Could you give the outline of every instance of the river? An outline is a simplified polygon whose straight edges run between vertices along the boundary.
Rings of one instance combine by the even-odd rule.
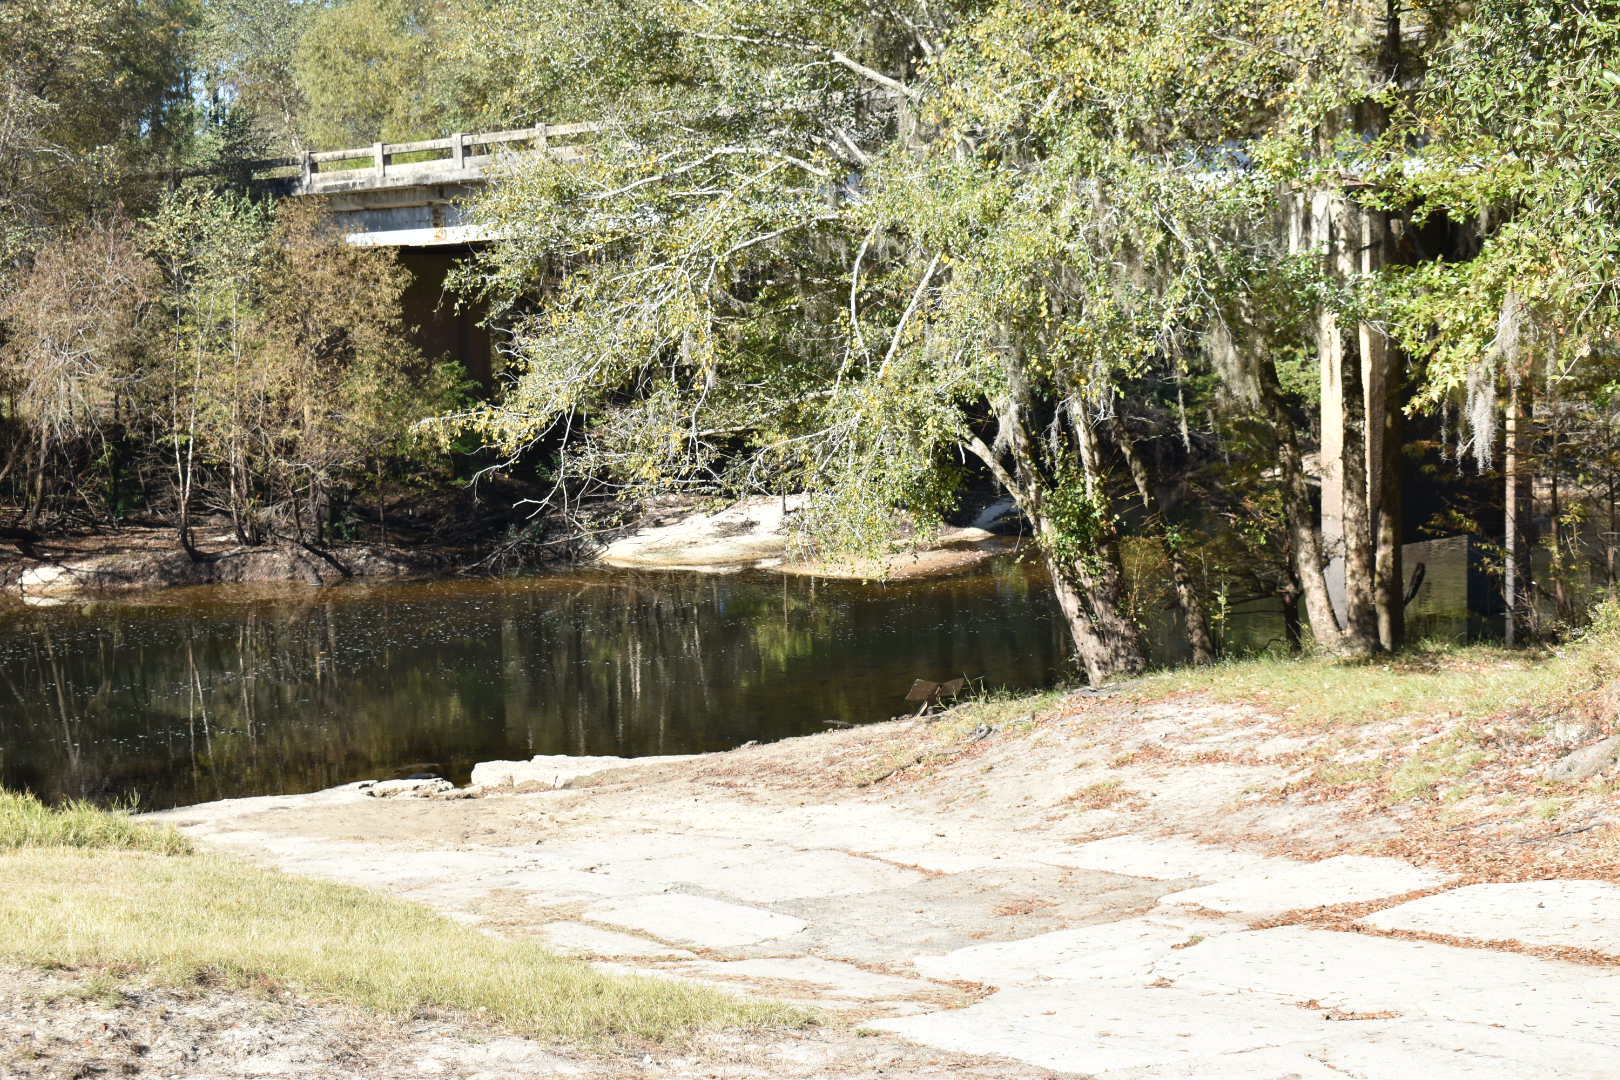
[[[1066,636],[1040,573],[1015,562],[946,580],[877,584],[762,575],[731,576],[587,571],[517,579],[436,581],[327,588],[221,586],[43,608],[6,607],[0,620],[0,783],[53,799],[76,797],[159,808],[217,798],[311,790],[360,779],[432,771],[462,782],[476,761],[553,754],[647,755],[710,751],[878,720],[912,709],[903,699],[913,679],[965,676],[985,687],[1024,689],[1050,685],[1068,674]]]

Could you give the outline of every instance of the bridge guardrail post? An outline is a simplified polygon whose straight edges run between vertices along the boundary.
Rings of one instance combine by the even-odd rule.
[[[313,187],[314,165],[312,152],[307,149],[303,151],[301,164],[302,186],[307,193]]]
[[[381,178],[386,177],[386,163],[385,144],[379,141],[373,144],[374,170],[376,177]]]
[[[458,171],[465,168],[466,151],[465,132],[456,132],[450,136],[453,167]]]

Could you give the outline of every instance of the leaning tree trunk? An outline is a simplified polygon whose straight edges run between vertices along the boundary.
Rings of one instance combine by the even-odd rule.
[[[1054,515],[1053,497],[1058,491],[1054,464],[1043,460],[1042,451],[1030,437],[1024,421],[1031,405],[1022,387],[1015,387],[1015,395],[999,409],[1000,432],[994,449],[975,436],[967,437],[963,446],[983,461],[1032,525],[1045,555],[1055,595],[1072,636],[1078,659],[1093,685],[1142,673],[1148,666],[1146,638],[1129,612],[1118,534],[1109,513],[1100,513],[1101,523],[1085,552],[1071,557],[1068,540]],[[1101,487],[1082,418],[1076,422],[1081,446],[1068,448],[1080,464],[1085,484]]]
[[[1141,674],[1147,667],[1146,645],[1140,628],[1126,613],[1124,602],[1123,573],[1117,562],[1080,560],[1068,561],[1048,554],[1046,561],[1053,583],[1053,589],[1075,645],[1077,658],[1085,669],[1089,684],[1098,685],[1113,679]]]

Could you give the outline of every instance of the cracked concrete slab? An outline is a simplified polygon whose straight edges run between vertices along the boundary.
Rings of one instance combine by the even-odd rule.
[[[694,961],[677,965],[674,970],[684,973],[727,979],[747,979],[792,982],[809,984],[842,998],[877,1001],[936,996],[945,988],[926,981],[873,972],[849,963],[804,956],[723,961]]]
[[[1270,859],[1260,870],[1232,879],[1173,893],[1164,898],[1165,905],[1199,907],[1217,911],[1260,915],[1313,907],[1369,901],[1429,888],[1445,883],[1445,875],[1416,867],[1398,859],[1361,856],[1339,856],[1315,862]]]
[[[1270,1046],[1328,1038],[1332,1025],[1315,1012],[1271,1002],[1248,1001],[1231,995],[1211,995],[1173,988],[1147,988],[1076,982],[1043,987],[1005,990],[969,1008],[873,1022],[872,1026],[939,1049],[1001,1055],[1047,1068],[1090,1074],[1140,1067],[1173,1065]]]
[[[1014,866],[931,878],[906,887],[847,896],[784,902],[778,906],[810,923],[800,948],[862,961],[910,964],[918,954],[942,954],[980,942],[1023,938],[1077,924],[1096,922],[1147,912],[1164,890],[1157,883],[1124,876],[1046,867]]]
[[[608,971],[636,973],[802,1003],[827,1011],[825,1032],[847,1050],[879,1046],[917,1067],[905,1077],[933,1076],[936,1056],[997,1080],[1069,1069],[1112,1080],[1220,1080],[1601,1077],[1620,1051],[1620,978],[1613,969],[1540,960],[1521,954],[1294,926],[1250,930],[1252,918],[1288,909],[1388,898],[1444,884],[1442,876],[1393,859],[1340,856],[1311,863],[1156,833],[1068,843],[1064,834],[1129,825],[1131,815],[1074,814],[1004,821],[1005,807],[965,798],[897,803],[895,793],[819,795],[732,771],[705,787],[673,766],[581,789],[399,806],[342,794],[315,798],[300,832],[294,802],[279,800],[255,813],[193,813],[187,830],[279,866],[402,894],[505,935],[532,935]],[[1457,888],[1368,917],[1368,926],[1560,944],[1620,941],[1619,887],[1596,881]],[[823,1069],[809,1063],[793,1076],[876,1075]],[[896,1039],[854,1038],[854,1024],[890,1032]],[[1047,779],[1068,791],[1077,780],[1061,771]]]
[[[1517,941],[1527,944],[1589,949],[1620,957],[1620,884],[1578,879],[1471,885],[1428,896],[1373,914],[1360,922],[1379,929],[1423,932],[1490,941]]]
[[[1620,1045],[1620,977],[1611,971],[1510,953],[1299,927],[1283,927],[1216,936],[1167,958],[1156,966],[1153,973],[1183,988],[1217,994],[1268,995],[1279,1001],[1316,1001],[1322,1008],[1360,1015],[1393,1012],[1403,1017],[1497,1025],[1541,1036],[1580,1039],[1605,1045]]]
[[[803,932],[808,925],[804,920],[758,908],[680,893],[665,893],[654,895],[620,898],[600,902],[585,909],[582,918],[642,932],[661,939],[709,948],[724,948],[749,945],[792,936]]]
[[[629,957],[682,959],[696,957],[690,951],[673,947],[644,937],[570,921],[557,921],[543,926],[537,932],[542,941],[560,951],[572,955],[623,958]]]
[[[1178,837],[1145,837],[1121,835],[1078,845],[1050,857],[1052,861],[1061,865],[1164,880],[1197,879],[1209,882],[1254,875],[1270,869],[1279,870],[1297,864],[1290,860],[1273,858]]]
[[[515,890],[529,895],[537,904],[557,905],[631,895],[643,895],[655,890],[645,881],[627,880],[604,873],[559,867],[542,867],[515,871],[493,879],[490,883],[493,887]]]
[[[1052,932],[1018,940],[973,945],[941,956],[917,957],[916,969],[928,978],[971,981],[995,985],[1050,979],[1148,979],[1155,964],[1178,948],[1209,934],[1243,929],[1240,925],[1169,916],[1132,919]]]
[[[1409,1077],[1425,1080],[1599,1080],[1614,1077],[1613,1066],[1594,1057],[1591,1044],[1541,1036],[1530,1037],[1492,1025],[1431,1022],[1404,1023],[1365,1033],[1357,1021],[1341,1025],[1350,1030],[1328,1045],[1310,1048],[1310,1056],[1332,1067],[1334,1077],[1362,1080],[1402,1080]]]
[[[630,861],[608,860],[598,869],[609,876],[641,882],[690,885],[752,903],[772,903],[784,900],[839,896],[905,886],[927,880],[926,875],[877,860],[826,850],[798,850],[785,845],[757,845],[747,848],[713,852],[700,847],[688,853],[655,859]]]
[[[1378,1025],[1354,1021],[1335,1024],[1343,1033],[1335,1037],[1152,1066],[1105,1071],[1096,1080],[1409,1080],[1597,1080],[1614,1076],[1611,1068],[1595,1059],[1589,1044],[1531,1037],[1482,1025],[1419,1022]]]

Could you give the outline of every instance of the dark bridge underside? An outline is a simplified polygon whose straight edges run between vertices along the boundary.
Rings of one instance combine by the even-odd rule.
[[[446,294],[444,287],[446,276],[456,262],[469,257],[474,249],[465,244],[441,243],[397,248],[400,263],[411,271],[412,280],[402,299],[402,317],[412,329],[412,340],[429,358],[454,359],[485,390],[492,385],[492,358],[491,335],[483,323],[488,311],[482,304]]]

